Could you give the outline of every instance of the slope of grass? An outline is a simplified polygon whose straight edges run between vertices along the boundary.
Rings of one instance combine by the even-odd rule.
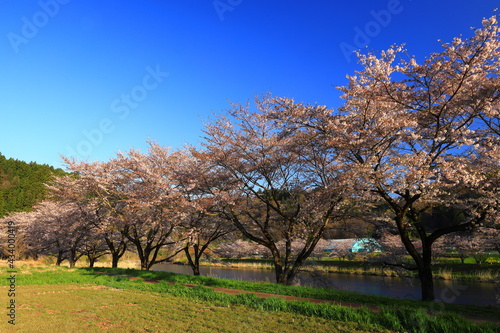
[[[176,274],[167,272],[149,271],[145,271],[129,269],[96,268],[92,270],[85,269],[91,272],[105,272],[120,275],[132,276],[147,279],[154,279],[177,283],[192,284],[204,286],[238,289],[250,291],[292,296],[330,300],[380,306],[384,306],[397,308],[402,307],[420,308],[431,312],[444,309],[448,312],[463,315],[473,315],[481,317],[494,318],[500,321],[500,309],[487,307],[457,304],[440,304],[430,303],[406,299],[393,298],[381,296],[362,294],[353,292],[322,288],[290,286],[285,286],[273,283],[258,283],[236,280],[212,278],[210,277]]]
[[[462,332],[495,332],[499,326],[473,324],[456,314],[473,308],[466,306],[458,306],[456,311],[447,307],[445,312],[428,314],[428,309],[420,302],[405,300],[396,300],[384,297],[368,296],[331,290],[302,287],[287,287],[274,284],[266,284],[181,275],[162,272],[148,272],[126,269],[71,269],[51,267],[36,267],[24,268],[20,267],[18,277],[20,297],[26,296],[25,289],[32,284],[45,288],[52,285],[56,290],[58,286],[70,284],[104,286],[129,292],[135,291],[159,297],[173,297],[177,301],[187,301],[193,303],[200,303],[220,308],[244,307],[253,311],[262,311],[287,315],[299,315],[317,319],[326,320],[336,326],[338,322],[347,323],[357,330],[379,331],[385,329],[393,331],[420,332],[456,332],[456,328],[460,327]],[[214,286],[296,296],[348,301],[381,306],[381,311],[377,314],[365,308],[355,309],[329,304],[314,304],[309,302],[287,301],[277,298],[259,298],[253,294],[231,295],[217,292],[203,286]],[[486,315],[499,317],[499,310],[476,307],[490,312]],[[52,300],[57,303],[56,297],[71,302],[66,295],[58,295]],[[158,279],[160,283],[146,283],[142,279]],[[187,283],[199,285],[195,288],[189,288],[178,283]],[[99,271],[123,275],[113,276],[95,273]],[[157,315],[150,316],[144,313],[144,316],[156,321]],[[130,280],[126,276],[140,277],[135,280]],[[128,304],[118,300],[118,304]],[[26,304],[33,305],[29,300]],[[218,319],[224,321],[224,317]],[[4,285],[6,281],[1,280]],[[87,307],[82,305],[82,309]]]
[[[17,313],[16,325],[12,326],[4,320],[0,323],[0,332],[113,332],[274,332],[372,332],[374,327],[345,322],[335,322],[319,318],[289,313],[281,313],[252,309],[243,305],[233,305],[229,307],[221,307],[210,302],[196,301],[190,298],[178,297],[164,293],[143,292],[133,289],[117,289],[104,286],[76,284],[62,284],[58,285],[31,285],[23,286],[23,290],[18,299],[21,305]],[[0,292],[4,293],[6,287],[1,287]]]

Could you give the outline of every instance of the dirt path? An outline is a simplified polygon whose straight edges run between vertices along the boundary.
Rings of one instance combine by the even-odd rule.
[[[258,292],[225,288],[206,286],[203,287],[209,288],[215,291],[233,295],[246,294],[254,294],[259,297],[264,298],[276,297],[284,299],[287,301],[307,301],[318,304],[323,303],[328,303],[356,309],[364,307],[374,312],[380,312],[380,307],[373,305],[362,304],[338,301],[290,296],[284,295],[265,293]],[[473,316],[467,316],[461,315],[465,318],[477,324],[486,323],[492,323],[500,326],[500,320],[493,318],[489,318]],[[118,276],[127,278],[131,280],[136,280],[140,278],[123,275],[120,275],[103,272],[94,272],[98,274],[103,274],[111,276]],[[144,282],[151,283],[159,283],[159,280],[151,279],[143,279]],[[190,288],[194,288],[198,286],[194,284],[181,284]],[[175,284],[172,281],[168,283]]]
[[[267,298],[274,297],[285,299],[287,301],[307,301],[318,304],[323,303],[329,303],[333,304],[357,309],[358,308],[365,307],[369,309],[374,312],[379,312],[380,310],[379,306],[358,304],[346,302],[333,301],[329,300],[309,298],[299,297],[284,295],[265,293],[252,291],[240,290],[224,288],[217,287],[203,286],[211,289],[215,291],[233,295],[246,294],[254,294],[259,297],[263,298]],[[193,288],[198,285],[182,284],[188,287]]]

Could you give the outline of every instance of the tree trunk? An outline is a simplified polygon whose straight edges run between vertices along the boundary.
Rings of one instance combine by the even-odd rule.
[[[144,254],[140,256],[141,271],[142,270],[146,270],[147,272],[150,268],[149,253],[144,253]]]
[[[275,269],[276,283],[281,284],[286,284],[285,277],[283,273],[283,268],[279,259],[275,258],[273,258],[274,265]]]
[[[434,301],[434,293],[433,276],[431,267],[432,259],[432,242],[428,240],[423,232],[419,234],[422,245],[422,253],[419,252],[412,243],[410,239],[410,235],[408,230],[408,226],[405,222],[405,217],[406,211],[402,210],[398,212],[395,218],[396,225],[397,225],[400,237],[407,251],[413,259],[415,263],[418,272],[418,276],[421,284],[421,291],[422,301]],[[417,230],[423,231],[423,227],[417,225]],[[418,220],[413,216],[413,222],[415,225]]]
[[[110,237],[106,236],[104,238],[107,244],[111,254],[112,258],[112,268],[117,268],[118,266],[119,259],[123,256],[127,248],[127,245],[125,241],[125,237],[122,232],[120,242],[116,248],[113,242],[113,241]]]
[[[114,252],[116,253],[112,253],[112,268],[118,268],[118,262],[121,256],[120,257],[118,252]]]
[[[275,269],[276,283],[284,285],[291,285],[296,275],[296,271],[295,273],[294,270],[289,270],[288,268],[288,264],[284,264],[284,268],[282,263],[278,263],[274,262]]]
[[[184,249],[187,260],[188,258],[188,263],[193,271],[193,275],[198,276],[200,275],[200,266],[199,259],[200,255],[198,252],[198,248],[196,244],[194,247],[194,260],[189,252],[189,248],[187,245]]]
[[[60,266],[61,264],[65,259],[63,256],[64,252],[62,251],[58,251],[58,254],[56,262],[56,266]]]
[[[151,251],[147,245],[145,249],[143,247],[139,240],[135,239],[131,240],[132,242],[135,246],[137,250],[137,254],[139,258],[140,262],[140,269],[148,271],[149,269],[149,257]]]
[[[157,251],[156,250],[152,257],[152,254],[153,250],[151,249],[149,245],[147,245],[145,249],[141,251],[142,255],[140,256],[141,266],[141,270],[144,270],[149,271],[155,259]]]
[[[298,270],[293,269],[291,270],[290,270],[286,276],[286,280],[285,285],[292,285],[294,280],[298,273]]]
[[[304,261],[303,260],[299,260],[301,261],[295,263],[288,273],[286,277],[286,285],[292,285],[293,283],[293,282],[299,273]]]
[[[70,251],[69,257],[68,259],[70,267],[70,268],[75,267],[77,261],[79,257],[78,255],[77,257],[77,252],[76,248],[72,248]]]
[[[96,260],[96,258],[93,258],[89,257],[89,268],[93,268]]]
[[[307,256],[303,256],[299,255],[294,261],[281,260],[281,256],[277,255],[273,257],[273,261],[275,269],[276,283],[286,285],[292,285],[293,281],[300,271],[300,268],[303,264]],[[285,261],[284,265],[283,261]]]
[[[420,261],[417,261],[418,275],[420,280],[421,286],[421,291],[422,301],[434,301],[435,297],[434,292],[434,284],[432,268],[432,243],[426,237],[422,241],[422,256]]]
[[[425,264],[424,267],[419,267],[418,271],[418,275],[420,280],[421,286],[421,293],[422,301],[434,301],[435,297],[434,295],[434,291],[433,276],[430,264]]]

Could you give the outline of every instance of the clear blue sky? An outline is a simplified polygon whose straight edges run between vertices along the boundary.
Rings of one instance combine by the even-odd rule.
[[[201,140],[202,120],[228,108],[228,101],[244,103],[258,94],[270,92],[274,95],[292,97],[299,101],[339,106],[339,94],[335,87],[346,83],[345,75],[357,69],[355,58],[348,53],[353,49],[383,50],[395,43],[405,43],[408,51],[419,59],[441,48],[438,39],[449,41],[457,35],[471,36],[471,26],[480,27],[482,18],[491,16],[499,0],[459,1],[403,0],[370,0],[348,1],[318,0],[308,2],[304,0],[111,0],[107,1],[87,0],[1,0],[0,5],[0,122],[0,152],[6,156],[60,167],[62,163],[58,154],[73,155],[79,159],[108,160],[119,150],[145,147],[146,140],[154,139],[163,145],[178,148],[185,143],[196,144]]]

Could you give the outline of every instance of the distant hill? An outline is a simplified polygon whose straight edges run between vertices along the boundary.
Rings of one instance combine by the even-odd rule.
[[[34,162],[28,163],[15,159],[10,158],[8,159],[0,153],[0,218],[11,212],[28,211],[35,204],[46,196],[46,190],[43,184],[49,181],[55,176],[65,175],[64,171],[45,164],[38,164]]]

